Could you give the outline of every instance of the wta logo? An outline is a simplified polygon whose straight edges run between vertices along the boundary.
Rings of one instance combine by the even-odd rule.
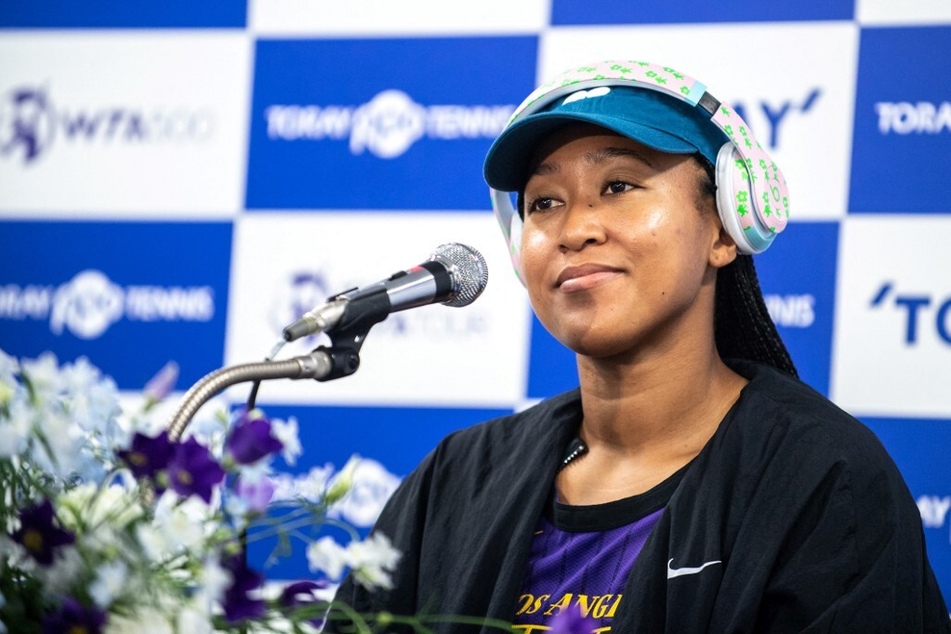
[[[514,110],[515,105],[481,106],[449,105],[420,105],[403,91],[393,89],[380,92],[367,103],[356,106],[326,105],[271,105],[263,111],[267,122],[267,135],[270,140],[297,141],[347,140],[351,154],[360,155],[366,152],[383,159],[392,159],[401,156],[416,142],[425,138],[439,140],[478,139],[494,139],[502,130]]]
[[[81,272],[68,282],[59,286],[28,285],[22,286],[11,284],[0,286],[0,320],[25,321],[49,321],[50,330],[58,336],[67,331],[81,339],[91,340],[100,337],[114,324],[123,319],[139,322],[208,322],[215,314],[214,291],[210,286],[176,287],[142,285],[120,286],[114,283],[102,272],[90,269]]]
[[[205,142],[212,137],[214,130],[214,116],[209,110],[178,107],[169,109],[157,108],[150,110],[121,106],[69,106],[55,107],[46,88],[24,86],[11,89],[0,99],[0,157],[19,157],[24,165],[31,165],[48,153],[55,143],[65,143],[79,147],[143,146],[159,143]]]

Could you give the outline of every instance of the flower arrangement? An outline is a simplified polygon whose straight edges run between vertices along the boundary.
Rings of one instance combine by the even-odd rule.
[[[325,470],[317,485],[310,477],[308,496],[286,494],[303,487],[272,476],[271,459],[280,454],[289,465],[301,454],[296,421],[267,420],[263,412],[239,410],[190,427],[182,439],[173,439],[153,420],[156,407],[172,389],[178,369],[168,365],[145,388],[142,402],[131,415],[123,410],[115,383],[84,359],[61,366],[50,352],[34,360],[18,361],[0,350],[0,632],[150,632],[199,634],[214,631],[316,632],[325,618],[341,615],[347,606],[334,606],[321,591],[350,567],[356,581],[370,588],[387,587],[400,555],[382,533],[363,539],[351,528],[346,546],[327,535],[310,541],[306,555],[314,577],[271,589],[262,573],[248,566],[244,552],[249,541],[275,535],[285,540],[302,535],[301,526],[345,525],[331,510],[347,496],[356,464],[353,459],[338,472]],[[386,621],[387,615],[345,615],[358,631],[370,631],[368,623]]]

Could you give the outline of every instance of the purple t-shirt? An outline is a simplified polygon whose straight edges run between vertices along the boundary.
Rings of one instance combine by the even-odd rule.
[[[597,633],[610,632],[612,619],[623,598],[623,593],[632,567],[682,476],[682,470],[656,487],[643,494],[608,503],[588,506],[571,506],[554,500],[537,525],[525,578],[513,622],[515,631],[536,634],[551,631],[555,618],[575,624],[570,630]],[[578,630],[577,624],[582,619],[586,625]]]

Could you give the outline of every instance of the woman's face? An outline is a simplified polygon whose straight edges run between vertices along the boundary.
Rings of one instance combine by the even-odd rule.
[[[701,199],[702,168],[691,156],[662,153],[597,126],[580,124],[557,130],[538,150],[524,191],[523,272],[532,305],[542,323],[558,340],[578,353],[594,357],[663,352],[713,336],[713,293],[716,269],[729,263],[735,256],[735,246],[723,232],[712,200]]]

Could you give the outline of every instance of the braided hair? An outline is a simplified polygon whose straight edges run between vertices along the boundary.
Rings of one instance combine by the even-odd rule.
[[[766,363],[794,377],[799,377],[793,361],[768,312],[758,281],[752,256],[739,254],[734,261],[718,271],[715,294],[714,323],[715,342],[721,358],[738,358]]]
[[[716,345],[721,358],[744,359],[768,364],[794,377],[798,377],[798,373],[787,349],[778,332],[766,306],[758,280],[752,256],[737,254],[736,259],[718,271],[716,284],[714,312],[714,333]],[[697,153],[693,156],[700,164],[707,177],[701,180],[701,196],[716,201],[715,168],[702,154]]]

